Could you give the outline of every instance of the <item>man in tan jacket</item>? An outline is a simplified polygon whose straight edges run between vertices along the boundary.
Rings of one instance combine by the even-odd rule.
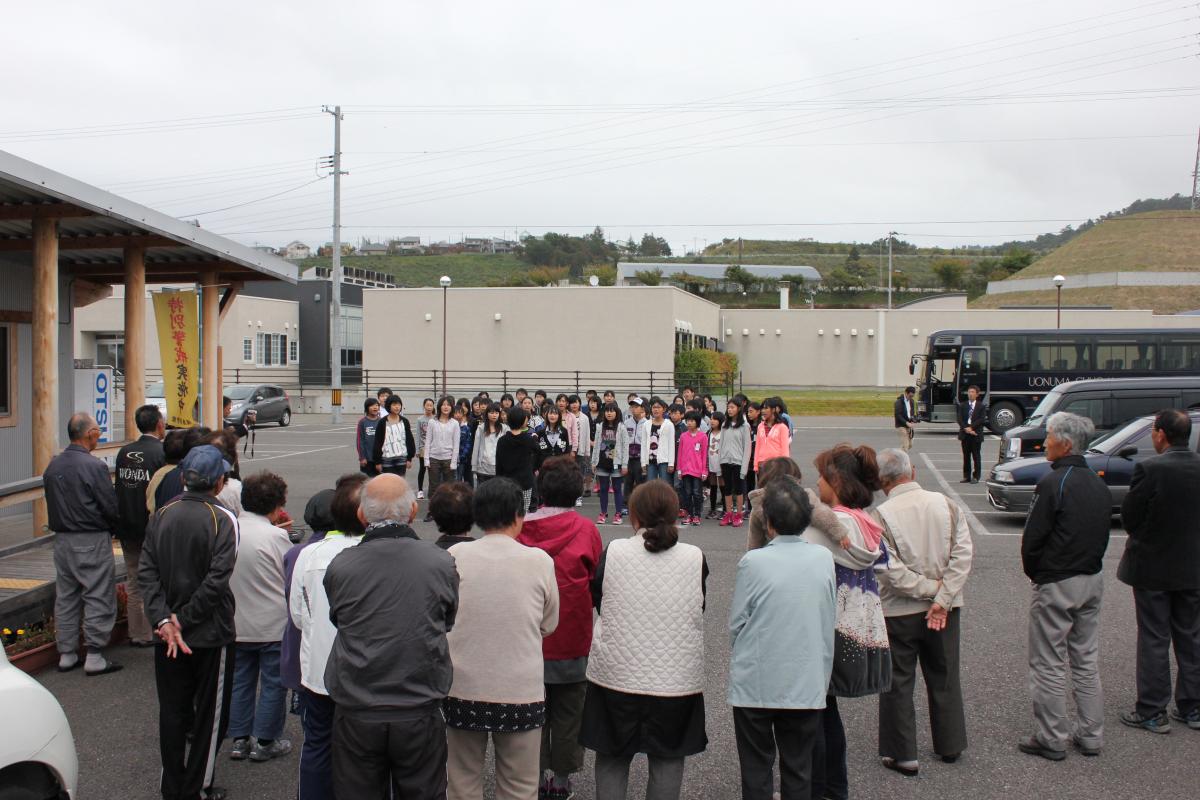
[[[880,593],[892,654],[892,687],[880,695],[879,749],[884,766],[909,776],[918,774],[915,710],[912,702],[918,658],[928,691],[934,751],[946,762],[955,762],[967,745],[959,669],[960,611],[963,601],[962,590],[971,568],[972,546],[969,529],[961,511],[944,495],[923,489],[915,480],[915,472],[907,453],[896,448],[880,451],[878,461],[883,489],[889,498],[876,509],[887,548],[887,566],[878,572]]]

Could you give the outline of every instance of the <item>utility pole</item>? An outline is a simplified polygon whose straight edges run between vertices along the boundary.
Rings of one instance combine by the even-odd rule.
[[[887,244],[888,246],[888,271],[887,294],[887,309],[891,310],[893,306],[893,245],[893,241],[896,231],[889,231]]]
[[[1193,187],[1191,199],[1191,210],[1195,211],[1200,203],[1200,132],[1198,134],[1196,158],[1193,173]]]
[[[341,242],[340,179],[344,173],[341,166],[340,128],[342,116],[339,104],[331,109],[327,106],[323,108],[323,112],[332,114],[334,118],[334,151],[331,161],[334,181],[333,200],[333,219],[331,268],[330,315],[331,418],[332,424],[341,424],[342,388],[341,305],[340,294],[342,281]]]

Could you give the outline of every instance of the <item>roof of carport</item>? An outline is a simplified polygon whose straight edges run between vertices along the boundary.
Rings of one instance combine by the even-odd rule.
[[[131,246],[145,247],[146,280],[150,283],[195,281],[202,272],[215,270],[222,281],[267,280],[297,281],[298,271],[293,264],[113,194],[0,150],[0,255],[31,253],[33,219],[40,218],[55,219],[58,224],[60,269],[98,283],[124,283],[124,248]]]

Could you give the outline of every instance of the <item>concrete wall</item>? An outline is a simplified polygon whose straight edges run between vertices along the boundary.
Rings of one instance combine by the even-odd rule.
[[[1020,329],[1053,328],[1056,310],[986,310],[962,311],[917,309],[877,310],[866,309],[770,310],[726,309],[722,311],[724,348],[738,355],[746,386],[902,386],[912,382],[908,370],[910,355],[924,351],[929,333],[942,329]],[[1063,328],[1119,329],[1124,328],[1200,328],[1200,318],[1183,316],[1155,315],[1148,310],[1062,310]]]
[[[1126,271],[1077,274],[1068,277],[1064,287],[1071,289],[1118,286],[1193,286],[1200,285],[1200,274],[1193,272],[1178,272]],[[987,294],[993,295],[1038,290],[1052,290],[1056,288],[1052,276],[988,282]]]
[[[675,321],[689,324],[695,336],[719,337],[720,307],[673,287],[650,287],[450,288],[447,300],[447,363],[450,374],[500,370],[614,372],[673,372]],[[373,373],[442,369],[443,296],[441,288],[422,289],[364,289],[364,368]]]
[[[219,343],[223,349],[223,369],[256,369],[255,365],[243,362],[243,337],[255,339],[258,331],[285,334],[291,340],[299,335],[298,313],[296,301],[239,295],[229,310],[221,327]],[[75,358],[90,359],[95,358],[95,343],[98,335],[110,334],[123,335],[124,325],[124,286],[113,286],[113,296],[76,310],[73,351]],[[148,294],[146,300],[146,368],[150,371],[159,371],[161,365],[153,303]],[[277,371],[282,368],[272,366],[270,370]],[[147,289],[159,289],[163,287],[155,286]]]

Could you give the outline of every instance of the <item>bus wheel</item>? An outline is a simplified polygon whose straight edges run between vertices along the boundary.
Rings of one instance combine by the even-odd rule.
[[[988,426],[994,433],[1001,435],[1020,424],[1024,419],[1024,414],[1018,406],[1009,402],[1000,402],[990,406]]]

